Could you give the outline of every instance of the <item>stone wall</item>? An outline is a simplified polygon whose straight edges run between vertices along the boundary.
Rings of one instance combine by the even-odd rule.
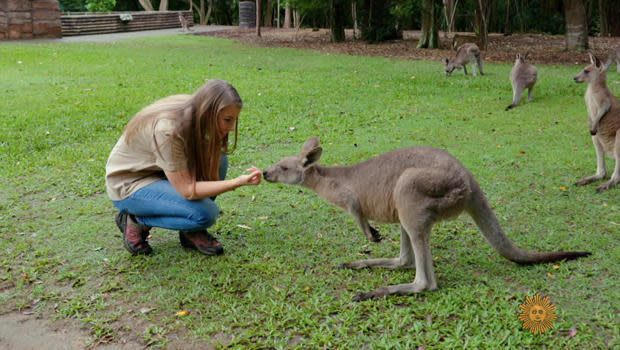
[[[15,39],[42,38],[58,38],[62,36],[61,15],[58,0],[0,0],[0,40]]]

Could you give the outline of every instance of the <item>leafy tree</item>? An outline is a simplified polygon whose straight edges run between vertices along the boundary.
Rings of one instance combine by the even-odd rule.
[[[116,4],[116,0],[87,0],[86,3],[86,9],[90,12],[108,12],[113,10]]]

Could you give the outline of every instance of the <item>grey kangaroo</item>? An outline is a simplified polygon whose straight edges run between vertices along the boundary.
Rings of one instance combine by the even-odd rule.
[[[481,75],[484,75],[482,67],[482,62],[480,49],[476,44],[472,43],[465,43],[458,48],[456,52],[455,56],[450,59],[444,57],[443,61],[445,68],[445,72],[447,76],[450,76],[454,69],[463,69],[466,76],[467,74],[466,64],[469,60],[469,62],[472,66],[474,76],[478,75],[476,74],[476,64]]]
[[[179,19],[183,32],[190,32],[192,31],[189,25],[189,21],[186,19],[182,13],[179,13],[178,15]]]
[[[356,269],[367,268],[416,268],[414,282],[378,288],[373,291],[357,295],[353,300],[358,301],[394,294],[408,294],[437,289],[430,247],[430,237],[432,226],[437,222],[457,216],[463,211],[467,211],[473,218],[478,227],[488,241],[503,257],[520,264],[540,263],[588,256],[591,252],[533,252],[522,249],[514,245],[505,234],[497,220],[490,205],[472,174],[455,158],[444,150],[423,146],[405,148],[391,151],[352,166],[324,167],[317,164],[322,152],[318,138],[309,138],[298,155],[284,158],[262,173],[266,181],[303,186],[309,188],[328,201],[347,210],[355,219],[368,239],[375,242],[381,240],[378,232],[369,225],[368,220],[400,223],[400,256],[395,258],[370,259],[341,264],[340,267]]]
[[[606,85],[606,71],[611,63],[611,59],[604,63],[590,53],[591,64],[575,77],[574,81],[578,83],[586,82],[588,85],[585,94],[585,101],[588,112],[590,133],[595,147],[597,160],[597,170],[595,175],[587,177],[579,181],[575,185],[579,186],[588,184],[595,181],[606,178],[607,174],[605,159],[606,154],[615,159],[615,167],[610,180],[597,187],[596,191],[600,192],[608,189],[620,182],[620,101],[612,93]]]
[[[517,53],[515,63],[511,71],[510,79],[513,90],[513,100],[512,104],[505,108],[508,110],[518,105],[524,91],[527,87],[528,91],[527,102],[531,101],[531,94],[534,86],[537,80],[537,68],[526,61],[529,53],[522,55]]]

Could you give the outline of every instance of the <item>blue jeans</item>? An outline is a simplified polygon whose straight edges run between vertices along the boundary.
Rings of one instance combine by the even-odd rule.
[[[219,215],[219,209],[215,203],[215,197],[193,200],[186,199],[175,190],[168,180],[159,180],[138,190],[127,198],[119,201],[112,201],[115,206],[122,212],[133,214],[139,224],[154,227],[159,227],[172,230],[193,231],[205,229],[215,223]],[[228,168],[228,157],[223,153],[220,160],[219,175],[221,179],[225,179]]]

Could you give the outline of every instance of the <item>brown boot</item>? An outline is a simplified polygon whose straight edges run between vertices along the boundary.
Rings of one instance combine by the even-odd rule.
[[[215,238],[205,230],[198,231],[179,231],[179,238],[182,246],[189,248],[198,250],[201,253],[207,255],[219,255],[223,254],[224,250],[222,244]]]
[[[143,254],[147,255],[151,253],[152,249],[148,243],[147,238],[149,234],[150,227],[145,226],[138,224],[133,215],[119,212],[116,217],[116,223],[122,234],[124,247],[133,255]]]

